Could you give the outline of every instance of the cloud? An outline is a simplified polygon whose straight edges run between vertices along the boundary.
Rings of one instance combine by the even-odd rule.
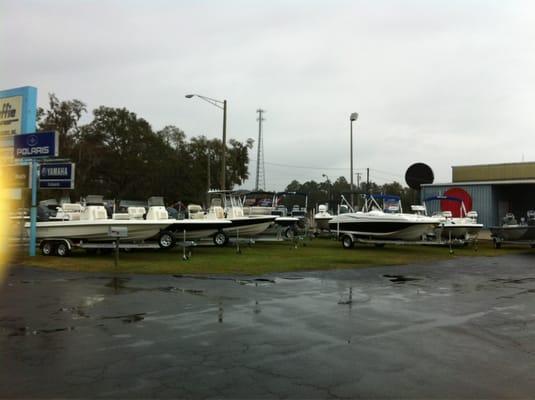
[[[227,2],[115,1],[110,2],[28,1],[4,3],[1,28],[7,62],[0,83],[4,88],[29,84],[39,87],[41,105],[46,102],[46,92],[54,92],[61,98],[80,98],[92,108],[102,104],[129,108],[148,120],[156,129],[175,123],[190,135],[221,136],[221,111],[197,100],[185,100],[184,94],[194,92],[229,101],[229,136],[241,139],[257,136],[256,108],[267,109],[264,130],[267,186],[278,190],[291,180],[322,180],[322,172],[332,177],[349,173],[349,114],[357,110],[361,116],[355,124],[356,166],[362,170],[367,167],[384,173],[376,176],[377,181],[401,180],[407,167],[418,160],[430,163],[439,181],[450,180],[450,165],[512,161],[535,158],[531,106],[535,100],[532,88],[535,76],[533,8],[530,2],[449,1],[451,2],[410,1],[258,2],[231,1]],[[280,167],[275,164],[315,167],[311,169]]]

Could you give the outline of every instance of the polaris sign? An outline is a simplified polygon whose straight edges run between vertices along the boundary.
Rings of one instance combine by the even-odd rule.
[[[35,133],[14,135],[14,158],[18,159],[25,158],[46,158],[57,157],[59,153],[59,143],[58,132],[39,132]]]
[[[39,188],[56,189],[74,189],[75,163],[48,163],[46,164],[41,164],[40,169],[40,175]]]

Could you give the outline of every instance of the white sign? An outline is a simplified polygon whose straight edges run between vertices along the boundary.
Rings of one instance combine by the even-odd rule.
[[[22,96],[15,96],[11,97],[0,98],[0,136],[13,135],[21,133],[21,122],[22,100]]]

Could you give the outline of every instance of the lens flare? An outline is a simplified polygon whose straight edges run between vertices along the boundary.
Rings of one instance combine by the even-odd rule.
[[[0,228],[0,284],[4,280],[9,259],[10,253],[9,239],[11,226],[12,226],[10,218],[11,209],[10,208],[12,203],[11,198],[10,182],[11,178],[5,171],[5,166],[10,162],[6,159],[0,159]]]

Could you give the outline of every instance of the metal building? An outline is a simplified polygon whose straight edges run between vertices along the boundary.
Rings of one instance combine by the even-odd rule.
[[[445,194],[449,191],[464,190],[472,204],[471,209],[477,211],[479,215],[479,221],[487,227],[499,225],[506,213],[512,212],[518,220],[526,216],[526,211],[535,209],[535,162],[524,162],[520,163],[494,164],[466,166],[452,166],[452,183],[422,184],[421,201],[431,196]],[[428,211],[437,212],[441,206],[440,202],[427,203]]]

